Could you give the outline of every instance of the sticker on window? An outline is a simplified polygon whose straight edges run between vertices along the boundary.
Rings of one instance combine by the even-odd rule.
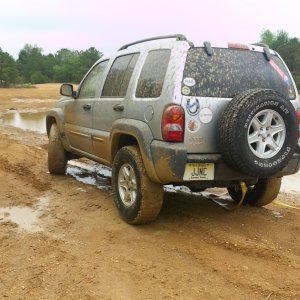
[[[186,79],[185,77],[183,81],[184,85],[185,85],[189,87],[191,87],[195,85],[196,83],[194,78],[186,77]]]
[[[190,93],[190,88],[186,86],[182,87],[182,94],[185,95],[189,95]]]

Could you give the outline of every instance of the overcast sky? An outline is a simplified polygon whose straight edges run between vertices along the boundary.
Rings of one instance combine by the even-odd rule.
[[[103,52],[107,56],[124,44],[133,41],[152,36],[180,33],[184,34],[197,45],[207,40],[215,44],[227,42],[257,42],[263,29],[269,29],[274,32],[280,29],[288,32],[291,37],[300,37],[300,0],[143,0],[27,0],[0,0],[0,48],[16,57],[26,43],[35,44],[44,49],[44,54],[53,53],[62,48],[85,50],[92,46]]]

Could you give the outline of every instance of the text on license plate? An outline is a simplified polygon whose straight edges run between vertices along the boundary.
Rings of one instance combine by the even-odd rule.
[[[213,180],[214,178],[214,163],[187,163],[185,167],[185,170],[183,180],[189,181],[190,180]]]

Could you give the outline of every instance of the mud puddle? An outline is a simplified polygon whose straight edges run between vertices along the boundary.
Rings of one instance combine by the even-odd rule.
[[[299,172],[293,175],[283,177],[282,182],[281,191],[283,192],[296,194],[294,193],[300,193],[300,170]],[[300,199],[299,200],[300,202]]]
[[[86,184],[95,186],[99,189],[104,190],[111,190],[111,170],[109,167],[89,161],[72,160],[68,162],[67,175],[71,176],[80,182]],[[169,193],[174,193],[186,195],[193,195],[208,199],[212,201],[223,208],[230,211],[236,209],[236,204],[231,198],[228,193],[226,188],[209,188],[204,191],[200,192],[192,192],[189,188],[182,186],[164,185],[164,192]],[[284,177],[282,187],[283,191],[293,192],[297,192],[297,188],[294,182],[299,181],[300,173],[290,176]],[[85,192],[84,188],[79,188],[80,191]],[[275,212],[274,216],[279,218],[282,216],[277,216]]]
[[[57,102],[57,99],[53,98],[54,99],[50,98],[46,99],[30,98],[25,98],[27,99],[21,98],[11,98],[11,101],[17,103],[29,103],[27,104],[34,103],[40,103],[53,102]]]
[[[48,205],[49,201],[47,197],[40,197],[37,204],[34,208],[28,207],[21,207],[17,206],[13,207],[0,207],[0,223],[11,223],[17,226],[19,230],[24,230],[31,233],[38,232],[43,230],[39,223],[39,219],[45,209]]]
[[[79,160],[72,160],[68,162],[66,174],[73,177],[78,181],[85,184],[95,186],[99,189],[104,190],[111,190],[111,168],[105,166],[100,164],[95,163],[91,161],[83,162]],[[164,185],[164,191],[168,193],[174,193],[189,194],[198,195],[207,198],[219,198],[225,201],[233,202],[228,195],[226,189],[207,189],[206,191],[194,193],[188,187],[183,186]],[[80,190],[84,192],[84,189],[80,188]]]
[[[85,184],[95,186],[99,189],[104,190],[111,190],[111,169],[103,165],[92,162],[84,162],[77,160],[68,161],[68,165],[66,174],[73,177],[78,181]],[[207,189],[206,191],[194,193],[188,188],[184,186],[165,185],[163,190],[167,193],[171,193],[188,194],[197,195],[209,199],[213,201],[217,204],[227,209],[231,209],[235,204],[228,194],[226,190],[220,188],[216,189]],[[82,188],[77,189],[82,192],[86,191]]]
[[[72,176],[78,181],[82,183],[95,186],[99,189],[104,190],[111,190],[111,169],[103,165],[92,163],[94,162],[87,163],[76,160],[68,161],[68,165],[66,174]]]
[[[23,112],[13,111],[13,112],[5,114],[3,114],[0,118],[0,124],[7,125],[19,128],[24,130],[28,130],[33,131],[40,133],[46,133],[46,113],[44,112]]]

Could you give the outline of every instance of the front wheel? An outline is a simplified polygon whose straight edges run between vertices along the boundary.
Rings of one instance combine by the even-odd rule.
[[[123,220],[130,224],[141,224],[153,221],[158,215],[161,209],[163,198],[163,190],[162,186],[151,181],[146,173],[140,152],[137,146],[126,146],[119,150],[114,160],[112,170],[112,186],[114,194],[114,200],[119,213]]]
[[[49,135],[48,156],[48,169],[51,174],[53,174],[60,175],[65,174],[66,170],[67,163],[66,152],[63,146],[60,136],[59,130],[56,124],[54,122],[51,126],[51,127]]]
[[[281,185],[281,178],[266,178],[264,179],[259,179],[257,183],[253,186],[249,186],[245,196],[243,204],[249,204],[253,206],[261,207],[267,205],[277,198]],[[228,187],[227,189],[229,194],[234,201],[238,203],[241,199],[242,193],[240,186],[236,185],[237,186]]]

